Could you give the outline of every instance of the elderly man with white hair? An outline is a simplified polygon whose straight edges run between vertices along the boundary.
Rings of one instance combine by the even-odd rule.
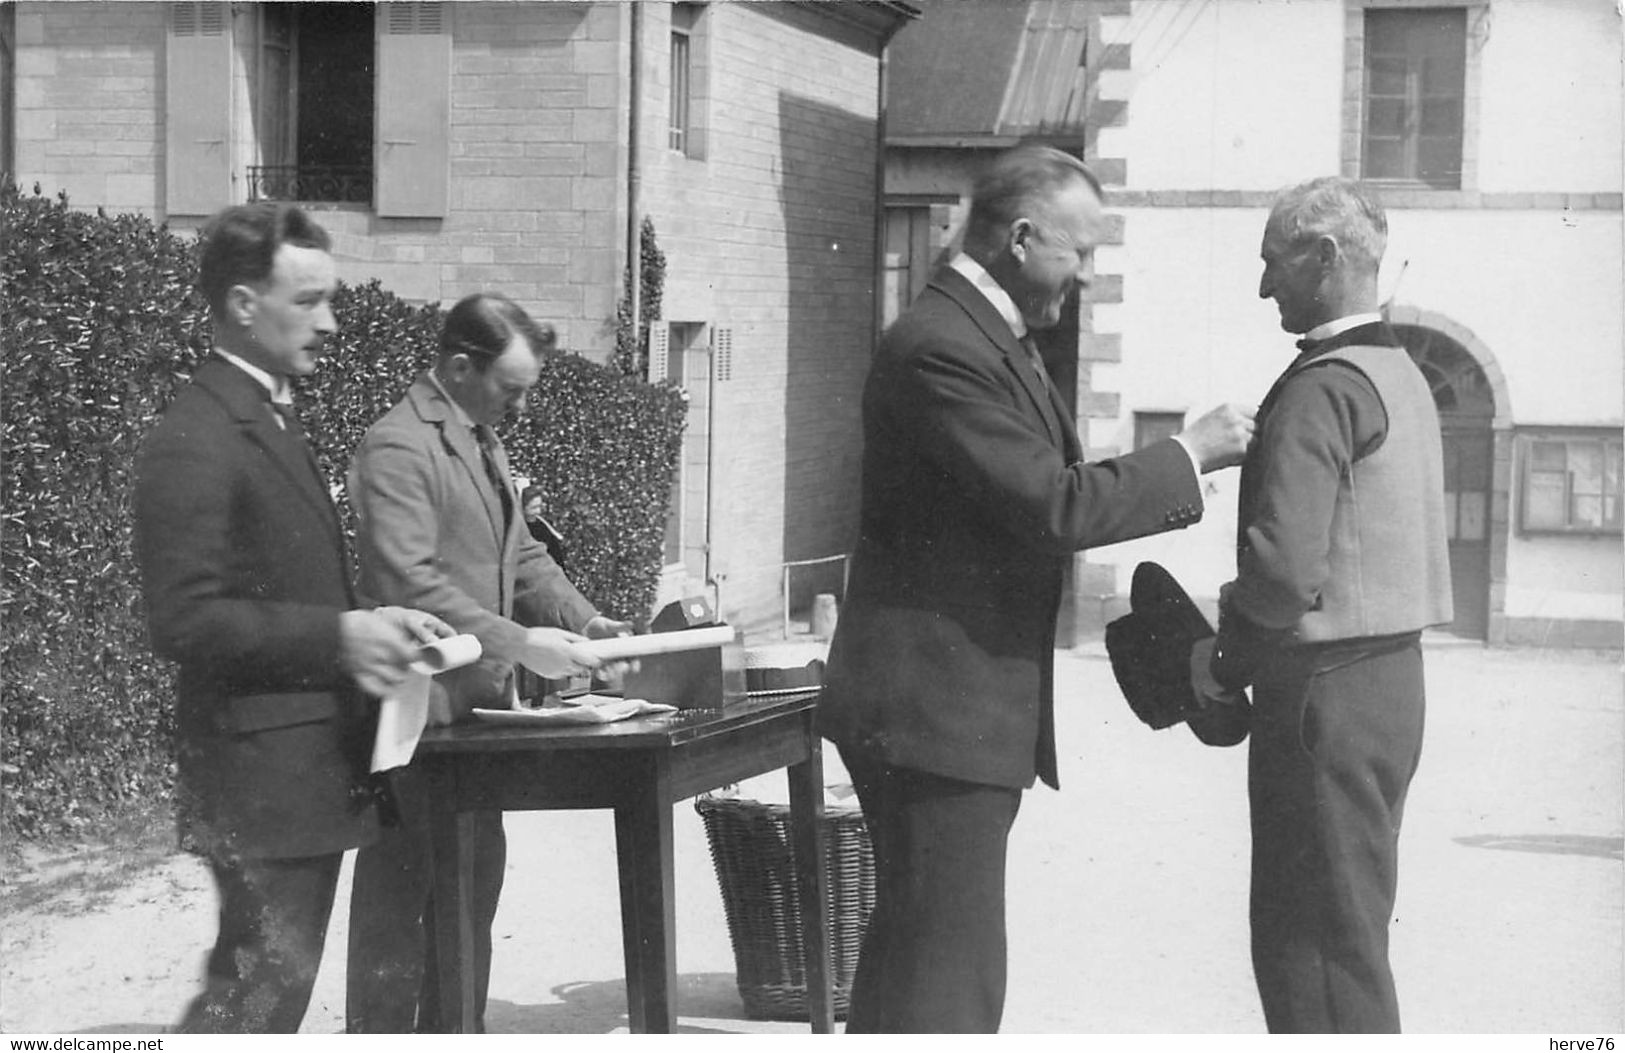
[[[1238,577],[1222,591],[1219,634],[1193,653],[1193,675],[1211,692],[1253,687],[1249,788],[1253,840],[1251,910],[1253,968],[1271,1032],[1398,1032],[1400,1021],[1387,944],[1397,882],[1397,840],[1405,797],[1421,751],[1424,705],[1421,631],[1453,617],[1443,501],[1440,427],[1428,385],[1380,314],[1376,280],[1388,229],[1381,205],[1356,181],[1328,176],[1301,184],[1279,194],[1264,230],[1259,296],[1276,301],[1283,330],[1303,335],[1297,355],[1258,407],[1255,439],[1242,465],[1238,517]]]

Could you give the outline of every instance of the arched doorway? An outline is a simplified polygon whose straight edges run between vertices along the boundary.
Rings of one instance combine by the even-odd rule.
[[[1491,559],[1496,531],[1494,419],[1496,415],[1495,393],[1481,365],[1459,341],[1437,329],[1419,324],[1393,324],[1395,332],[1428,381],[1439,414],[1443,449],[1447,528],[1455,618],[1446,631],[1476,640],[1488,637],[1492,572]]]

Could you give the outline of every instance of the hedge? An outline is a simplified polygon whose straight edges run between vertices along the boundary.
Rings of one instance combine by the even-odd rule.
[[[172,782],[171,667],[151,654],[131,543],[132,467],[139,442],[210,345],[207,308],[195,291],[196,245],[140,216],[74,212],[65,200],[0,186],[4,231],[0,346],[3,350],[4,430],[0,450],[0,494],[3,500],[0,672],[0,767],[5,783],[0,829],[8,842],[86,832],[112,815],[163,801]],[[568,538],[570,578],[607,614],[645,620],[659,580],[663,531],[686,409],[681,393],[566,354],[547,363],[529,413],[502,429],[514,470],[545,487],[549,518]],[[368,425],[396,402],[433,354],[441,316],[439,306],[411,306],[374,283],[340,289],[334,303],[340,330],[321,369],[298,385],[300,410],[329,480],[343,481],[350,454]]]

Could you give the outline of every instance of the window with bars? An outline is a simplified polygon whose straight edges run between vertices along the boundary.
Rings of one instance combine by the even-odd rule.
[[[1536,433],[1521,436],[1523,473],[1520,500],[1520,527],[1526,533],[1622,534],[1622,459],[1625,443],[1618,431],[1569,433]]]
[[[369,202],[379,216],[438,217],[449,208],[449,136],[452,5],[441,3],[269,3],[244,5],[236,18],[226,2],[171,3],[165,58],[166,210],[170,215],[207,215],[235,201],[273,199],[307,202]]]
[[[1365,54],[1361,173],[1365,179],[1419,184],[1438,189],[1460,189],[1462,184],[1468,12],[1462,7],[1375,9],[1365,11]]]
[[[250,200],[370,203],[373,187],[374,55],[374,12],[371,4],[262,3],[251,8],[258,20],[259,62],[251,86],[261,162],[248,168]]]

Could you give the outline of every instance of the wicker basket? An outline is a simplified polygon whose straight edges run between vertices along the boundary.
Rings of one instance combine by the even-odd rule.
[[[729,798],[699,797],[695,805],[704,822],[721,891],[736,962],[738,987],[748,1020],[809,1020],[799,902],[797,898],[788,806]],[[863,935],[874,904],[875,887],[873,855],[861,812],[855,808],[825,808],[823,826],[834,1014],[844,1020]]]

